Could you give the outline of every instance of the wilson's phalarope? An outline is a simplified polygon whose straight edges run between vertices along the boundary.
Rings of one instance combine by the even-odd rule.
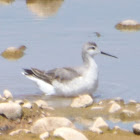
[[[44,72],[46,71],[42,71],[35,68],[28,69],[24,69],[24,70],[23,74],[28,78],[36,82],[40,89],[41,90],[48,95],[67,96],[75,96],[86,93],[91,94],[96,90],[98,83],[98,68],[93,58],[96,54],[101,54],[99,53],[106,55],[116,58],[118,57],[106,53],[99,50],[97,46],[94,42],[89,42],[85,44],[82,50],[82,53],[83,65],[82,65],[78,67],[70,67],[58,68],[51,70]]]

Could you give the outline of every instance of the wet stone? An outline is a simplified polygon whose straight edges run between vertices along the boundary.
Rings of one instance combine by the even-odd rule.
[[[136,123],[138,124],[134,124],[133,127],[133,132],[138,135],[140,135],[140,123]]]
[[[93,98],[92,100],[91,96],[87,95],[79,95],[81,96],[77,97],[72,101],[71,106],[72,107],[73,107],[77,108],[90,106],[93,102]]]

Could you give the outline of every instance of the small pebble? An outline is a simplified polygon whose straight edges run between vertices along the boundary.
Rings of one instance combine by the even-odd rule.
[[[30,109],[32,108],[32,105],[29,101],[28,103],[24,103],[22,107]]]
[[[88,129],[95,133],[100,134],[104,133],[103,132],[100,128],[95,127],[91,127]]]
[[[90,106],[93,102],[93,98],[92,100],[91,96],[87,95],[79,95],[81,96],[77,97],[72,101],[71,106],[72,107],[73,107],[77,108]]]
[[[120,110],[121,108],[122,107],[118,104],[116,103],[113,103],[110,108],[109,111],[109,113],[114,113]]]
[[[102,130],[103,129],[104,130],[108,130],[109,126],[108,125],[103,119],[102,117],[99,117],[94,121],[93,125],[88,129],[96,131],[98,130],[100,132],[99,129],[101,129]],[[98,129],[95,128],[100,128]]]
[[[138,135],[140,135],[140,123],[136,123],[138,124],[134,124],[133,127],[133,132]]]
[[[43,132],[45,133],[40,134],[39,138],[42,140],[44,140],[49,137],[49,133],[47,132]]]
[[[40,100],[38,100],[33,103],[37,104],[38,107],[43,109],[44,107],[44,109],[49,107],[48,106],[48,105],[46,101]]]
[[[4,97],[7,99],[10,99],[8,98],[13,99],[13,95],[12,94],[9,90],[5,89],[3,92]]]
[[[24,101],[22,100],[17,100],[14,102],[20,105],[24,104]]]

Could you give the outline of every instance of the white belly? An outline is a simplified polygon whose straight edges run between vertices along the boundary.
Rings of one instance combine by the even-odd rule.
[[[81,76],[83,77],[75,78],[74,80],[67,82],[61,83],[57,81],[55,81],[54,80],[53,85],[56,91],[56,94],[62,96],[60,95],[67,96],[77,96],[77,95],[86,93],[91,94],[96,90],[98,83],[98,81],[97,76],[89,74],[91,73],[89,72],[90,73],[86,73],[86,75]]]

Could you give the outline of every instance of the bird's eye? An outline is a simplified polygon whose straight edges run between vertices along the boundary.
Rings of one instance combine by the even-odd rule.
[[[95,50],[95,47],[91,47],[88,49]]]

